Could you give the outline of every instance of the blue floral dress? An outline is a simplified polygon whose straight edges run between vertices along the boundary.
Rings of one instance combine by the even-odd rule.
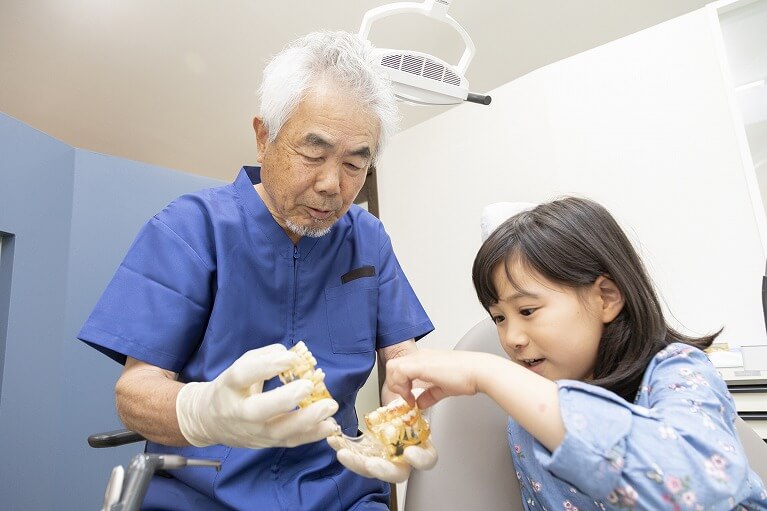
[[[767,494],[760,478],[750,468],[734,427],[735,406],[724,383],[702,350],[676,342],[657,354],[647,367],[634,405],[602,388],[576,381],[558,380],[561,411],[566,430],[565,439],[552,454],[512,419],[508,426],[509,443],[526,510],[534,511],[637,510],[767,510]]]

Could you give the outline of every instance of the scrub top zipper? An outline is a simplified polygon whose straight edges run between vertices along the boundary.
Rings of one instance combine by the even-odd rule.
[[[295,345],[295,322],[297,294],[298,287],[297,282],[297,275],[298,263],[300,259],[300,252],[297,245],[294,245],[293,256],[293,286],[292,307],[290,321],[290,344],[291,346]]]

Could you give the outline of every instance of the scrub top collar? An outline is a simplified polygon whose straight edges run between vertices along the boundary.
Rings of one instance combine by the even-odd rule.
[[[234,187],[244,207],[255,220],[257,225],[273,245],[278,253],[286,259],[295,258],[309,261],[311,255],[315,248],[320,248],[324,244],[328,244],[332,233],[318,238],[302,236],[296,246],[285,231],[276,221],[253,186],[261,182],[260,175],[261,168],[256,166],[243,166],[235,181]],[[336,228],[335,224],[332,229]]]

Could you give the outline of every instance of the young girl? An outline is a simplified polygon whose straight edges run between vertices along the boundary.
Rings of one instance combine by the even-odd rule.
[[[727,388],[701,349],[708,347],[717,334],[694,339],[669,328],[645,269],[627,237],[606,209],[590,200],[567,197],[516,215],[498,227],[481,247],[474,262],[473,279],[479,299],[497,325],[500,342],[512,361],[485,353],[454,351],[424,351],[392,360],[387,365],[387,385],[412,404],[411,385],[416,378],[432,386],[417,398],[419,406],[428,407],[447,396],[486,393],[510,415],[508,438],[527,510],[679,509],[767,509],[767,495],[758,476],[750,470],[734,426],[736,412]]]

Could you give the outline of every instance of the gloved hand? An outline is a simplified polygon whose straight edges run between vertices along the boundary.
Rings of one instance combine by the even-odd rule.
[[[337,457],[340,463],[350,470],[365,477],[379,479],[391,483],[401,483],[408,479],[412,469],[426,470],[431,468],[436,464],[438,457],[435,447],[428,440],[420,446],[410,446],[404,449],[403,457],[405,461],[393,462],[380,457],[362,455],[343,447],[341,439],[337,436],[331,436],[327,438],[329,444],[337,453]]]
[[[176,412],[181,433],[193,445],[200,447],[216,444],[221,444],[233,447],[257,448],[268,447],[291,447],[324,439],[336,430],[335,422],[330,418],[338,409],[338,403],[331,399],[321,399],[302,409],[296,410],[299,402],[311,393],[312,382],[300,379],[263,393],[263,382],[288,369],[297,359],[297,355],[278,344],[274,344],[246,352],[227,369],[211,382],[188,382],[180,391],[176,400]]]

